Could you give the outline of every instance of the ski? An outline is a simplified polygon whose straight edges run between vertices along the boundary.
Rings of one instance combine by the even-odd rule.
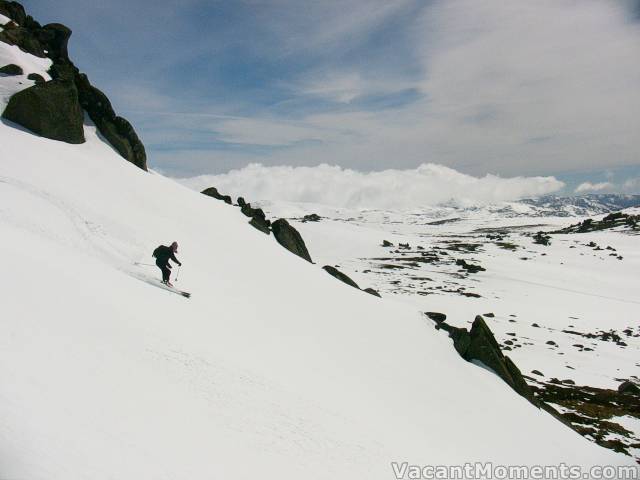
[[[158,284],[153,283],[161,288],[166,290],[180,295],[186,298],[190,298],[191,297],[191,293],[177,289],[177,288],[170,286],[167,285],[161,282]]]
[[[187,292],[165,284],[159,280],[143,275],[139,273],[135,273],[131,272],[130,275],[137,279],[154,286],[165,290],[182,296],[186,298],[191,298],[191,293]],[[139,262],[134,262],[134,265],[139,266],[156,266]]]

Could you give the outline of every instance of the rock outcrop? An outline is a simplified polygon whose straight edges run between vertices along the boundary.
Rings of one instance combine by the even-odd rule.
[[[6,119],[23,126],[33,132],[47,138],[74,144],[84,143],[83,114],[78,98],[78,92],[73,82],[60,80],[41,83],[18,92],[12,96],[2,116]]]
[[[378,291],[372,288],[361,289],[354,280],[344,273],[340,271],[335,267],[327,265],[321,267],[331,275],[342,282],[352,287],[367,293],[374,296],[381,297]]]
[[[130,123],[125,119],[116,115],[109,100],[105,94],[91,84],[87,75],[74,71],[74,81],[78,87],[80,102],[100,132],[121,156],[140,168],[146,171],[146,153],[143,145]]]
[[[618,393],[623,394],[640,395],[640,387],[634,383],[633,383],[629,381],[623,381],[618,387]]]
[[[470,273],[475,273],[486,270],[485,268],[479,265],[470,264],[468,263],[463,259],[458,259],[457,261],[456,259],[456,264],[465,270]]]
[[[2,74],[10,76],[22,75],[24,73],[23,70],[20,66],[13,64],[9,64],[2,67],[0,67],[0,74]]]
[[[52,59],[53,64],[49,71],[54,81],[69,82],[73,84],[81,107],[87,112],[101,134],[121,156],[143,170],[147,170],[147,161],[145,148],[130,123],[125,119],[116,115],[106,95],[91,85],[87,76],[81,73],[69,58],[67,45],[72,32],[69,28],[61,24],[55,23],[42,26],[30,16],[26,15],[24,8],[19,3],[0,0],[0,12],[12,20],[0,34],[0,40],[18,47],[25,52],[44,58]],[[78,143],[78,135],[73,135],[74,143]],[[20,124],[34,131],[28,124]],[[61,110],[67,105],[60,105]]]
[[[348,285],[357,289],[360,289],[356,282],[352,280],[349,276],[341,272],[336,268],[332,266],[326,265],[322,267],[322,268],[335,278]]]
[[[272,223],[272,230],[277,241],[285,248],[293,253],[310,262],[313,263],[304,241],[298,231],[294,227],[289,224],[287,220],[281,218]]]
[[[218,192],[217,188],[213,187],[209,187],[201,192],[203,194],[216,199],[219,200],[223,201],[231,206],[232,202],[231,197],[227,195],[223,195]]]
[[[244,202],[241,206],[241,212],[246,216],[251,218],[249,223],[257,229],[262,232],[268,235],[270,234],[270,230],[271,222],[266,217],[264,211],[260,208],[254,208],[248,203]],[[239,200],[242,198],[241,196]]]
[[[532,390],[528,385],[517,366],[506,356],[502,352],[493,334],[481,316],[476,316],[470,331],[464,328],[453,327],[442,320],[437,322],[436,328],[446,330],[453,341],[455,349],[466,360],[472,362],[479,362],[492,370],[519,394],[538,406],[538,402],[534,399]]]
[[[45,83],[45,79],[40,75],[36,73],[30,73],[26,78],[35,82],[35,84],[41,84]]]

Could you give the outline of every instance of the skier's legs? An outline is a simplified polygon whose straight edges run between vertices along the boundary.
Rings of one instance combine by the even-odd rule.
[[[169,283],[171,270],[169,266],[168,265],[164,265],[162,271],[163,276],[163,280],[165,283]]]
[[[163,281],[165,283],[169,282],[171,270],[168,264],[164,264],[164,265],[157,262],[156,264],[160,269],[162,273]]]

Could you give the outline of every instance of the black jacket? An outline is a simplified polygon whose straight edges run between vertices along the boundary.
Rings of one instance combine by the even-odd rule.
[[[169,260],[173,260],[176,264],[182,265],[176,258],[172,248],[168,246],[161,245],[154,250],[153,255],[156,259],[156,264],[161,265],[168,265]]]

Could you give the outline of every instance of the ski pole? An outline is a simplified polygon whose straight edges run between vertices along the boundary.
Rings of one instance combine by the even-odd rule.
[[[180,270],[181,266],[182,265],[179,265],[175,280],[173,281],[177,282],[178,280]]]

